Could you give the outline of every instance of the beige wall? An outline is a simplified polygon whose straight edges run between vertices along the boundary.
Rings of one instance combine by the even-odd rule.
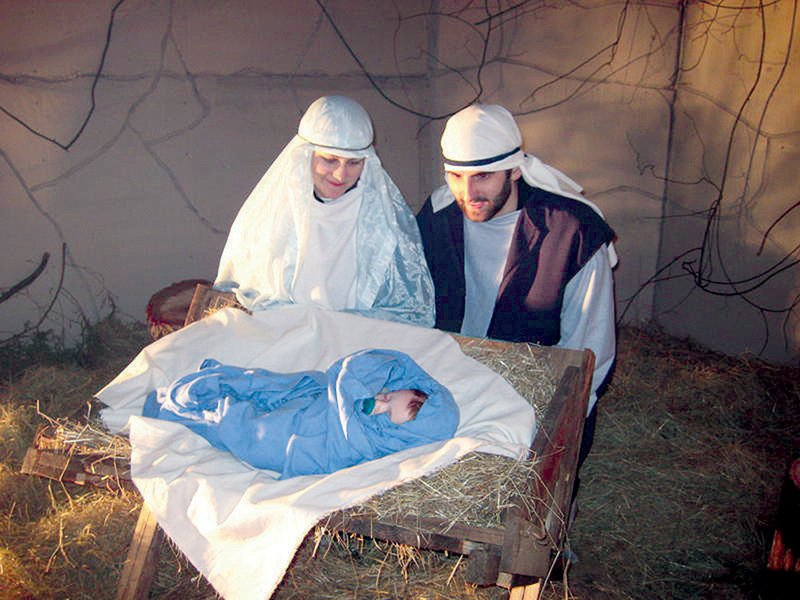
[[[618,311],[627,320],[657,319],[669,329],[727,352],[757,350],[768,337],[767,357],[783,360],[798,355],[798,320],[791,318],[786,337],[780,313],[763,320],[752,301],[773,307],[788,306],[798,291],[798,268],[790,269],[744,296],[718,297],[707,294],[685,277],[651,284],[658,269],[702,242],[705,220],[682,215],[707,209],[724,183],[719,235],[708,245],[716,259],[712,279],[724,269],[743,280],[790,253],[797,242],[800,210],[793,210],[771,230],[769,225],[791,206],[798,148],[797,55],[782,71],[782,53],[788,44],[791,3],[771,4],[764,12],[769,41],[761,78],[737,128],[730,160],[724,161],[733,122],[755,79],[760,37],[759,11],[733,12],[693,3],[685,18],[673,2],[502,3],[491,10],[517,6],[488,20],[482,1],[322,2],[361,64],[357,64],[316,1],[124,1],[116,12],[109,48],[95,91],[95,107],[84,130],[68,150],[62,149],[76,134],[90,111],[93,74],[97,71],[113,4],[107,1],[58,2],[0,0],[0,227],[0,249],[4,255],[0,292],[26,277],[46,251],[52,255],[47,271],[31,286],[0,306],[0,340],[38,319],[60,288],[46,327],[80,330],[72,322],[108,313],[110,297],[121,314],[141,320],[149,295],[171,282],[188,277],[213,277],[227,230],[246,195],[295,130],[301,112],[319,95],[344,92],[363,103],[375,121],[378,152],[414,211],[441,180],[438,144],[444,117],[474,99],[503,104],[518,116],[527,150],[579,181],[617,231],[620,265],[616,272]],[[62,242],[69,248],[60,289]],[[770,234],[761,257],[755,253],[768,228]],[[768,91],[782,72],[784,77],[771,96]],[[709,183],[680,184],[704,177]]]
[[[675,126],[670,145],[670,183],[667,189],[659,265],[665,268],[677,255],[682,258],[663,273],[670,279],[656,285],[654,317],[671,332],[693,338],[706,345],[727,352],[762,352],[766,358],[781,359],[800,355],[800,321],[797,311],[786,313],[800,293],[800,268],[791,265],[800,258],[800,209],[798,205],[797,182],[800,153],[800,81],[798,36],[794,2],[777,2],[763,11],[715,11],[710,5],[694,4],[686,17],[682,66],[675,109]]]
[[[142,320],[149,295],[172,282],[191,277],[213,278],[227,231],[241,203],[275,157],[295,133],[299,117],[312,101],[323,94],[344,93],[360,101],[375,119],[377,152],[403,192],[419,204],[418,117],[384,101],[336,37],[314,2],[123,2],[116,14],[108,54],[96,90],[96,106],[84,131],[67,151],[43,136],[67,146],[91,108],[91,85],[100,60],[110,16],[111,2],[24,2],[0,1],[0,105],[19,120],[0,113],[0,242],[4,256],[0,290],[19,281],[32,272],[44,252],[52,254],[47,270],[33,285],[0,306],[0,340],[39,318],[57,289],[61,289],[46,326],[79,332],[82,315],[93,321],[108,311],[111,301],[123,315]],[[383,90],[411,106],[424,102],[424,62],[402,59],[427,38],[423,29],[406,29],[397,43],[393,37],[398,15],[392,4],[331,2],[327,6]],[[63,285],[59,288],[62,242],[68,245]],[[423,3],[404,2],[404,10],[419,12]]]

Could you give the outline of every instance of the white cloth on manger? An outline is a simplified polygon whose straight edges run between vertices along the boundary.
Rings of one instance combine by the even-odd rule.
[[[441,331],[298,305],[250,314],[227,308],[149,345],[117,377],[96,395],[108,407],[101,416],[112,431],[128,427],[133,448],[131,462],[133,480],[163,529],[221,595],[230,600],[261,599],[271,596],[307,532],[326,514],[360,503],[373,495],[452,463],[472,449],[515,456],[530,445],[536,427],[533,409],[502,377],[464,354],[451,336]],[[216,449],[180,424],[138,417],[148,392],[196,369],[202,359],[213,358],[227,364],[258,367],[285,372],[324,368],[343,355],[368,347],[395,349],[409,354],[432,376],[451,390],[461,412],[461,423],[454,439],[405,451],[324,476],[305,476],[279,481],[266,471],[251,468],[229,454]]]

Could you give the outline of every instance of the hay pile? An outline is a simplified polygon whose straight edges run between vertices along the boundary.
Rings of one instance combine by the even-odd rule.
[[[608,393],[603,398],[594,448],[581,474],[580,513],[571,535],[572,545],[582,562],[574,568],[570,589],[577,598],[595,597],[632,598],[756,598],[762,585],[780,484],[792,457],[800,456],[800,368],[777,368],[752,359],[731,359],[653,331],[624,329],[620,338],[618,365]]]
[[[603,399],[594,449],[581,473],[580,513],[571,533],[571,546],[581,561],[567,572],[567,584],[548,585],[545,598],[752,598],[757,591],[771,534],[770,526],[782,476],[790,457],[800,452],[800,380],[797,370],[779,369],[751,360],[728,359],[654,332],[628,328],[621,333],[619,362],[611,387]],[[60,363],[51,356],[21,371],[7,363],[0,399],[0,598],[111,598],[137,515],[139,500],[136,495],[68,485],[18,474],[22,458],[43,418],[35,410],[54,418],[71,414],[128,362],[146,341],[145,329],[108,322],[93,330],[95,353]],[[505,593],[498,588],[473,588],[464,582],[464,561],[454,556],[334,534],[320,528],[306,539],[274,598],[457,598],[500,599]],[[151,597],[158,598],[214,598],[213,590],[166,544]],[[515,476],[511,467],[504,489],[513,489]],[[458,482],[443,483],[456,496]],[[485,520],[487,515],[471,515],[470,519]]]
[[[116,495],[89,488],[81,488],[19,474],[20,466],[37,428],[46,422],[42,415],[65,416],[80,410],[87,400],[136,354],[146,340],[143,327],[130,327],[114,322],[104,322],[91,332],[93,351],[59,357],[49,352],[14,355],[0,354],[5,376],[0,386],[0,598],[99,598],[117,577],[128,546],[139,506],[138,495],[127,493]],[[20,357],[29,364],[21,371]],[[106,597],[114,596],[111,589]]]
[[[468,454],[456,463],[430,475],[400,485],[354,509],[356,513],[368,512],[381,521],[400,522],[409,515],[424,516],[442,521],[445,525],[438,533],[445,533],[456,524],[484,528],[501,527],[503,511],[513,506],[518,499],[524,504],[527,485],[534,473],[535,462],[531,460],[515,460],[500,456],[473,452]],[[530,502],[526,507],[532,511],[534,506]]]

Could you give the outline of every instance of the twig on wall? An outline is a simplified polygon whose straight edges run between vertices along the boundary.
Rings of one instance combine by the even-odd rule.
[[[32,332],[37,332],[53,308],[63,287],[66,266],[67,244],[63,242],[61,250],[61,265],[58,283],[52,295],[50,302],[40,315],[38,320],[33,324],[27,324],[22,330],[7,338],[0,341],[0,346],[6,345],[22,338]]]
[[[723,203],[727,201],[735,206],[742,206],[758,197],[749,193],[749,182],[753,168],[756,149],[764,134],[762,127],[776,92],[785,79],[796,30],[798,2],[794,1],[784,54],[780,67],[759,108],[759,119],[750,128],[755,135],[748,152],[749,157],[745,172],[744,188],[737,198],[731,199],[728,190],[729,176],[738,130],[746,125],[744,118],[745,111],[751,106],[764,81],[766,62],[765,56],[767,45],[771,39],[767,27],[767,18],[764,12],[765,5],[761,3],[757,6],[739,7],[735,10],[758,9],[760,32],[760,40],[754,78],[740,104],[730,129],[718,180],[718,191],[706,211],[706,223],[699,252],[695,259],[682,264],[683,271],[692,278],[697,288],[708,294],[725,297],[737,297],[760,313],[765,323],[767,314],[784,314],[784,333],[792,314],[800,301],[800,295],[793,298],[784,306],[775,306],[766,301],[754,298],[754,293],[776,276],[800,265],[800,245],[787,250],[772,264],[756,272],[743,277],[733,277],[721,244],[721,226],[724,218]],[[758,250],[753,254],[761,256],[768,236],[777,224],[800,205],[796,201],[767,227]],[[765,327],[761,351],[765,349],[769,341],[770,333],[769,328]],[[722,8],[722,4],[711,4],[716,8]],[[715,276],[717,266],[721,276]]]
[[[16,122],[21,126],[36,136],[53,144],[66,151],[79,139],[89,122],[96,108],[96,88],[102,73],[111,41],[114,19],[117,11],[125,0],[118,0],[111,10],[105,41],[101,54],[99,65],[93,77],[92,84],[90,90],[90,104],[89,109],[79,128],[70,141],[66,143],[62,143],[57,140],[38,131],[21,119],[0,105],[0,111]]]
[[[11,287],[0,295],[0,303],[3,303],[33,283],[41,274],[44,270],[49,260],[50,254],[45,251],[39,263],[32,273]]]
[[[365,65],[341,31],[333,17],[327,9],[322,0],[315,0],[336,35],[368,81],[383,99],[393,106],[416,116],[433,121],[445,119],[462,109],[480,99],[483,92],[483,88],[480,82],[482,69],[485,65],[491,31],[491,14],[486,21],[490,24],[482,35],[482,55],[479,64],[475,67],[478,86],[475,96],[454,110],[436,115],[428,114],[417,110],[409,106],[404,105],[390,97],[383,89]],[[437,14],[433,12],[424,14],[429,17]]]

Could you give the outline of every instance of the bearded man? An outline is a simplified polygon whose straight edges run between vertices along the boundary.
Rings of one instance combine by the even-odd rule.
[[[612,243],[614,234],[597,207],[584,198],[578,185],[562,173],[521,150],[522,135],[511,113],[501,106],[476,104],[461,110],[448,120],[441,140],[446,184],[434,191],[416,216],[435,289],[436,327],[469,336],[538,343],[574,349],[590,348],[597,357],[580,460],[588,453],[594,430],[596,396],[614,361],[616,348],[612,267],[617,263]]]

